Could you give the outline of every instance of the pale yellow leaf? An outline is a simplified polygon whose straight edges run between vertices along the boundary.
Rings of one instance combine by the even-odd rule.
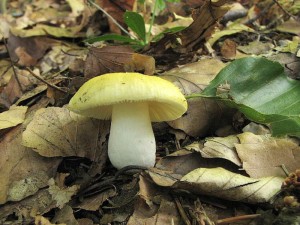
[[[240,174],[233,173],[222,168],[215,168],[211,169],[203,168],[199,168],[187,174],[180,180],[179,185],[181,188],[185,187],[189,190],[199,193],[234,201],[238,201],[250,203],[257,203],[268,202],[281,188],[283,178],[277,177],[267,177],[259,179],[255,179],[240,175]]]
[[[52,178],[48,181],[49,186],[48,190],[52,197],[52,199],[56,201],[56,206],[60,208],[63,208],[64,205],[70,201],[72,196],[76,194],[79,188],[79,186],[78,185],[74,185],[70,187],[68,187],[62,188],[56,185],[54,179]]]
[[[35,225],[54,225],[53,223],[52,223],[46,218],[40,215],[39,215],[35,217]],[[56,224],[55,222],[55,225],[66,225],[65,223]]]
[[[103,156],[103,144],[106,140],[106,136],[109,131],[109,121],[102,121],[89,118],[70,112],[67,108],[49,107],[37,111],[32,121],[28,125],[26,129],[23,133],[23,145],[31,148],[40,154],[47,157],[62,156],[73,156],[86,157],[93,161],[106,160]]]
[[[20,106],[12,105],[9,110],[4,112],[0,113],[0,129],[3,129],[16,126],[16,125],[20,124],[24,121],[26,112],[27,112],[28,107],[26,106]]]

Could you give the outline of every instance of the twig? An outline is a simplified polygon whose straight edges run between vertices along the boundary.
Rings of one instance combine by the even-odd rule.
[[[28,68],[25,68],[29,73],[37,79],[46,84],[54,89],[64,93],[67,94],[68,92],[60,88],[53,84],[52,84],[45,80],[41,77],[33,72],[33,71]]]
[[[120,24],[107,12],[102,8],[98,5],[92,1],[90,0],[88,0],[88,2],[102,12],[109,18],[125,33],[132,38],[134,39],[136,38],[132,36],[134,35],[132,35]]]
[[[283,7],[277,0],[273,0],[282,11],[290,17],[291,17],[296,20],[297,20],[297,17],[296,17],[283,8]]]
[[[185,225],[191,225],[191,223],[188,217],[187,218],[187,214],[186,214],[184,209],[181,204],[178,198],[177,197],[173,197],[174,199],[179,212],[179,213],[183,220]]]
[[[18,85],[22,94],[24,91],[22,87],[21,83],[17,75],[17,73],[14,66],[14,63],[9,52],[9,51],[6,40],[5,39],[4,37],[3,39],[4,45],[9,56],[12,69],[13,69],[13,73]]]
[[[222,219],[217,221],[216,224],[219,225],[232,223],[244,220],[253,219],[258,217],[262,215],[260,214],[251,214],[249,215],[245,215],[233,217]]]

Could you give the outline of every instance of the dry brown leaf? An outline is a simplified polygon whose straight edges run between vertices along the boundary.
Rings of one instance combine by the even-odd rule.
[[[34,37],[24,38],[18,37],[12,34],[11,34],[9,38],[8,39],[8,48],[12,61],[17,63],[23,66],[32,66],[36,65],[39,59],[42,58],[45,53],[54,43],[51,39],[43,37]]]
[[[236,51],[237,45],[234,41],[230,39],[226,39],[222,45],[221,49],[221,53],[224,58],[227,59],[235,59],[236,55]]]
[[[192,16],[194,20],[192,24],[188,27],[179,33],[180,38],[182,43],[182,47],[184,47],[190,50],[195,46],[199,45],[202,41],[203,43],[207,37],[209,37],[215,26],[217,20],[221,18],[229,9],[229,7],[224,5],[230,1],[226,0],[219,0],[213,2],[207,1],[199,8],[194,10]]]
[[[139,72],[144,71],[145,74],[150,75],[154,74],[155,66],[155,61],[153,57],[145,55],[134,53],[130,47],[126,46],[106,46],[101,48],[91,47],[87,56],[85,67],[85,77],[89,79],[96,76],[107,73],[112,72],[135,72],[133,71]]]
[[[248,132],[238,135],[241,143],[235,145],[238,154],[243,163],[243,167],[250,176],[254,178],[258,178],[268,176],[278,176],[285,177],[286,175],[282,167],[283,166],[289,171],[294,171],[299,168],[300,156],[300,148],[298,143],[291,139],[285,138],[275,138],[267,136],[260,136]]]
[[[0,183],[0,204],[3,204],[7,201],[19,201],[35,193],[41,188],[47,186],[47,182],[49,178],[53,177],[61,160],[57,158],[51,158],[51,159],[42,157],[35,152],[21,145],[23,128],[19,126],[7,133],[0,143]]]
[[[234,173],[219,167],[214,169],[203,168],[199,168],[192,171],[180,178],[177,174],[173,174],[169,172],[163,171],[156,169],[150,169],[149,174],[152,179],[158,186],[171,187],[175,189],[180,189],[192,192],[198,194],[203,194],[233,201],[237,201],[249,203],[257,203],[268,202],[281,188],[283,178],[277,177],[266,177],[259,179],[251,178]]]
[[[76,219],[74,215],[73,209],[69,206],[67,205],[63,207],[63,208],[56,212],[56,213],[54,217],[51,221],[55,224],[62,223],[62,224],[71,225],[79,225],[79,224]]]
[[[151,224],[155,225],[176,224],[180,224],[180,217],[178,213],[177,208],[174,202],[167,200],[167,195],[159,190],[159,188],[152,183],[144,176],[140,175],[139,186],[140,191],[139,193],[139,197],[135,203],[135,209],[133,215],[129,218],[128,225],[136,225]]]
[[[231,124],[233,110],[213,100],[202,98],[196,98],[187,100],[189,105],[187,112],[179,119],[167,123],[174,128],[182,130],[187,134],[194,137],[205,136],[210,132],[212,132],[218,128],[226,125],[227,124]],[[214,59],[203,59],[198,62],[187,64],[181,67],[173,69],[163,74],[162,78],[166,79],[172,82],[181,89],[184,94],[188,95],[201,92],[225,65],[220,60]]]
[[[28,125],[23,134],[23,145],[31,148],[40,154],[47,157],[64,156],[73,156],[86,157],[95,162],[106,161],[105,149],[103,149],[103,144],[106,140],[106,136],[109,131],[109,121],[102,121],[89,118],[70,112],[67,108],[49,107],[50,108],[41,109],[37,111],[32,121]]]
[[[140,205],[144,203],[137,204],[135,208],[135,211],[127,223],[127,225],[145,225],[143,224],[164,225],[169,224],[180,225],[181,223],[180,215],[179,214],[175,203],[164,199],[162,199],[161,203],[160,201],[160,206],[157,212],[154,216],[148,217],[145,213],[145,208]]]
[[[0,129],[2,129],[16,126],[16,125],[20,124],[24,121],[26,112],[28,107],[26,106],[20,106],[12,105],[9,110],[2,113],[0,113]]]
[[[76,208],[82,209],[90,211],[97,211],[102,205],[102,204],[110,198],[116,195],[117,194],[115,189],[109,189],[104,191],[99,194],[94,195],[90,197],[84,197],[82,201],[78,204],[76,204]]]

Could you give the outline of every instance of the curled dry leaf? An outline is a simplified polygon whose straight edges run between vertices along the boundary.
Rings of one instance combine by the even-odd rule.
[[[268,202],[281,188],[283,178],[277,177],[266,177],[259,179],[255,179],[240,175],[221,168],[215,168],[211,169],[205,168],[198,168],[181,177],[172,173],[156,169],[152,169],[148,172],[150,176],[157,185],[169,187],[185,190],[198,194],[203,194],[225,199],[233,201],[237,201],[249,203],[259,203]]]
[[[12,105],[9,110],[2,113],[0,113],[0,129],[3,129],[16,126],[16,125],[20,124],[24,121],[26,112],[28,107],[26,106],[20,106]]]
[[[264,135],[263,136],[257,135],[247,132],[237,135],[240,140],[240,144],[235,144],[236,149],[239,156],[243,163],[243,167],[245,170],[251,177],[258,178],[266,176],[278,176],[285,177],[286,175],[282,167],[283,166],[289,171],[294,171],[299,168],[300,156],[300,150],[299,143],[292,139],[286,138],[276,138]]]
[[[37,111],[32,121],[28,125],[26,129],[23,133],[23,145],[31,148],[41,155],[49,157],[62,156],[73,156],[86,157],[95,162],[106,161],[106,154],[103,154],[104,151],[103,146],[106,140],[106,136],[109,131],[109,121],[102,121],[89,118],[70,112],[67,108],[49,107]]]
[[[19,126],[7,133],[0,143],[0,183],[0,204],[3,204],[8,201],[19,201],[37,192],[41,188],[45,187],[49,178],[53,177],[61,160],[57,158],[51,158],[51,159],[42,157],[35,152],[21,145],[23,128]]]
[[[194,143],[185,147],[185,149],[192,150],[194,150],[201,153],[201,156],[205,158],[221,158],[226,159],[232,162],[238,166],[242,165],[241,161],[239,158],[235,149],[235,144],[239,144],[239,140],[236,136],[232,135],[227,137],[221,138],[222,137],[207,138],[205,144],[204,142],[204,147],[201,147],[201,144],[197,142]]]

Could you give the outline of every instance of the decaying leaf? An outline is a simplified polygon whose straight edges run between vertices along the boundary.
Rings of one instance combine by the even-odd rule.
[[[23,122],[25,118],[25,114],[27,110],[28,107],[26,106],[20,106],[12,105],[9,110],[2,113],[0,113],[0,129],[2,129],[12,127],[17,125]]]
[[[178,189],[178,188],[199,194],[203,194],[217,197],[233,201],[237,201],[249,203],[257,203],[268,202],[281,188],[283,178],[277,177],[266,177],[259,179],[254,179],[234,173],[219,167],[211,169],[205,168],[199,168],[190,172],[181,178],[176,178],[176,175],[169,172],[156,170],[151,170],[149,174],[155,183],[161,186],[166,186]]]
[[[125,46],[106,46],[101,48],[91,47],[87,56],[85,67],[85,78],[91,78],[103,74],[111,72],[143,72],[148,75],[152,75],[155,70],[155,61],[153,57],[136,53],[129,47]]]
[[[41,109],[37,111],[32,121],[28,125],[23,134],[23,145],[31,148],[41,155],[49,157],[62,156],[74,156],[85,157],[97,162],[106,160],[103,147],[103,144],[106,140],[106,136],[109,131],[109,121],[102,121],[89,118],[70,112],[67,108],[49,107],[50,108]]]
[[[283,166],[289,171],[294,171],[299,168],[300,156],[300,150],[299,143],[292,139],[286,138],[275,138],[268,136],[261,136],[246,132],[237,136],[240,140],[240,144],[235,144],[236,149],[239,157],[243,163],[243,167],[248,174],[252,177],[257,178],[268,176],[276,176],[285,177],[286,175],[282,166]]]
[[[48,190],[52,197],[52,199],[56,201],[56,206],[60,208],[63,208],[64,205],[69,202],[72,196],[76,194],[79,188],[79,186],[78,185],[74,185],[70,187],[62,187],[58,186],[55,184],[55,180],[52,178],[51,178],[48,183],[49,187]]]
[[[26,198],[20,201],[14,202],[9,203],[11,204],[5,204],[0,206],[0,222],[5,221],[6,218],[13,214],[19,218],[23,218],[25,222],[26,221],[31,221],[35,216],[39,215],[43,215],[43,214],[48,212],[52,209],[56,207],[54,202],[51,197],[47,189],[40,189],[38,192],[33,195]]]
[[[37,192],[41,188],[47,186],[47,180],[53,177],[61,160],[57,158],[46,158],[42,157],[35,152],[21,145],[22,137],[22,128],[19,126],[7,133],[0,143],[0,183],[0,204],[4,204],[7,201],[19,201]]]
[[[76,219],[74,215],[74,212],[71,206],[67,205],[66,205],[58,211],[56,213],[54,217],[51,221],[52,222],[55,224],[59,224],[74,225],[79,225],[79,224]]]

